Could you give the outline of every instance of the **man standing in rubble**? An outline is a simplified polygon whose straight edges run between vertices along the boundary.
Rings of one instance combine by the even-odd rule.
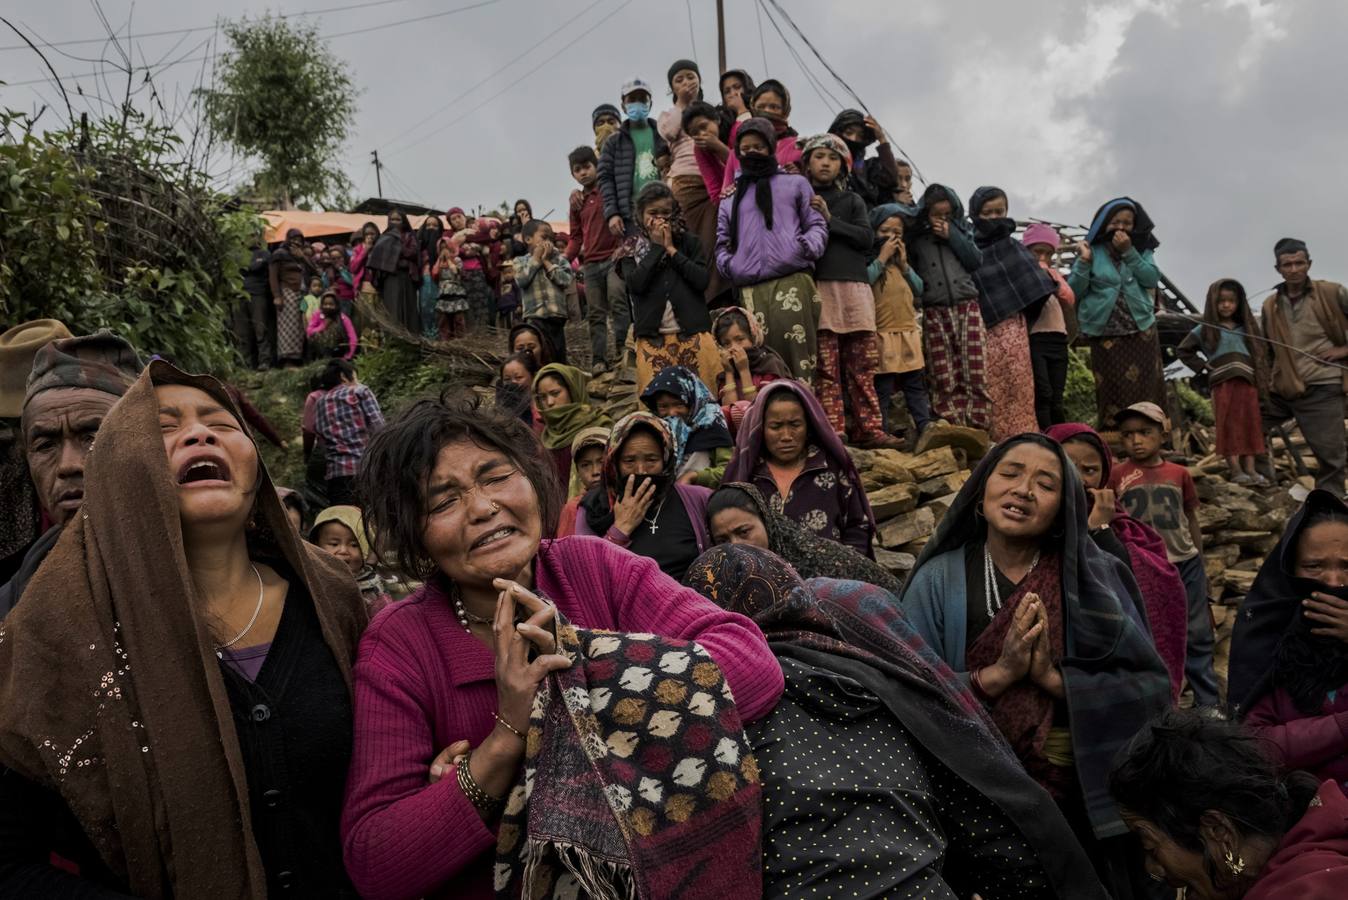
[[[1318,463],[1316,485],[1343,498],[1348,450],[1345,445],[1344,400],[1348,382],[1348,288],[1338,283],[1309,279],[1311,261],[1305,242],[1285,237],[1275,244],[1275,267],[1284,280],[1262,306],[1262,330],[1273,342],[1270,395],[1266,418],[1277,423],[1293,416]]]

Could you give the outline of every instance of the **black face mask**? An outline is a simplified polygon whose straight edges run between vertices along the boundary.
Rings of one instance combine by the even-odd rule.
[[[740,158],[740,168],[747,175],[754,178],[766,177],[776,173],[779,165],[774,155],[747,154]]]
[[[863,141],[854,141],[844,140],[849,150],[854,163],[859,162],[864,159],[868,144]]]
[[[671,476],[665,473],[659,473],[652,475],[638,475],[633,482],[633,492],[639,490],[648,479],[655,485],[655,497],[663,496],[671,481]],[[619,498],[626,496],[628,478],[620,478],[618,494]]]

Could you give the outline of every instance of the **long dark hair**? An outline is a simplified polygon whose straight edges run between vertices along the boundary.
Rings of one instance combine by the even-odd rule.
[[[1204,352],[1209,358],[1216,353],[1222,328],[1217,310],[1222,289],[1231,290],[1237,296],[1237,309],[1234,320],[1245,331],[1245,341],[1255,372],[1255,384],[1262,391],[1266,391],[1269,385],[1265,347],[1260,345],[1262,335],[1258,320],[1250,307],[1245,288],[1237,279],[1225,278],[1212,282],[1207,292],[1200,335],[1200,342]]]
[[[561,490],[554,467],[531,430],[517,417],[472,401],[451,399],[448,389],[438,398],[418,401],[376,433],[368,445],[357,476],[357,489],[365,515],[365,529],[382,562],[392,561],[398,569],[413,577],[424,579],[435,573],[435,564],[422,538],[427,509],[427,482],[441,450],[452,442],[466,440],[481,448],[499,451],[529,480],[536,494],[543,537],[554,535],[561,508]]]
[[[1300,819],[1319,786],[1313,776],[1298,771],[1282,776],[1267,745],[1237,724],[1208,717],[1193,710],[1170,710],[1157,717],[1138,733],[1120,755],[1110,776],[1109,790],[1123,811],[1150,821],[1179,845],[1203,854],[1205,871],[1216,887],[1233,885],[1226,865],[1209,857],[1199,832],[1201,820],[1208,810],[1222,811],[1244,835],[1270,838],[1276,843]]]
[[[1340,689],[1348,682],[1348,648],[1339,638],[1312,634],[1313,623],[1298,610],[1289,628],[1277,645],[1273,658],[1272,685],[1286,691],[1299,711],[1309,715],[1321,714],[1328,691]],[[1307,517],[1295,538],[1298,543],[1310,529],[1318,525],[1330,523],[1348,524],[1348,515],[1335,508],[1320,508]],[[1343,596],[1345,592],[1320,586],[1322,592]],[[1292,547],[1293,557],[1299,555],[1299,548]]]

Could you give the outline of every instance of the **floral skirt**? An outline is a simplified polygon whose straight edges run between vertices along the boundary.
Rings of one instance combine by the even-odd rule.
[[[1151,401],[1166,409],[1166,393],[1158,334],[1154,326],[1146,331],[1119,336],[1090,338],[1091,365],[1096,386],[1098,422],[1102,428],[1112,428],[1114,418],[1118,412],[1138,402]]]
[[[987,390],[991,403],[991,439],[997,442],[1020,434],[1039,431],[1035,408],[1033,367],[1030,351],[1027,326],[1023,316],[1018,314],[1009,317],[987,329],[985,339],[985,359],[987,376]]]
[[[809,386],[813,385],[818,353],[817,331],[821,302],[813,277],[807,272],[800,272],[740,289],[742,306],[755,318],[765,333],[765,344],[781,356],[793,377]]]
[[[698,332],[681,339],[678,334],[667,334],[654,338],[637,337],[635,342],[636,372],[636,394],[638,398],[658,372],[670,366],[683,366],[697,374],[704,384],[715,385],[717,376],[723,369],[718,348],[711,332]]]

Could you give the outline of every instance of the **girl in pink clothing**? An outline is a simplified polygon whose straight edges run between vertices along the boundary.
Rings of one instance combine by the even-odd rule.
[[[791,111],[791,101],[789,92],[781,82],[775,79],[768,79],[761,83],[752,93],[751,106],[754,117],[768,120],[773,126],[777,137],[775,155],[779,165],[788,172],[797,174],[801,172],[801,151],[797,145],[798,133],[790,126],[788,121]],[[727,160],[722,188],[722,196],[728,195],[732,190],[740,167],[737,157],[732,152]],[[730,146],[735,148],[739,127],[743,122],[737,122],[732,128]]]
[[[1069,337],[1066,314],[1075,307],[1075,293],[1054,263],[1061,237],[1051,225],[1035,223],[1027,226],[1021,241],[1056,285],[1056,291],[1042,304],[1038,315],[1029,322],[1029,342],[1033,366],[1036,416],[1040,429],[1067,422],[1063,401],[1069,361],[1068,350]]]
[[[762,717],[773,707],[784,687],[781,671],[757,626],[743,616],[727,612],[662,574],[655,564],[600,539],[579,537],[551,540],[562,502],[553,470],[525,425],[515,417],[430,399],[417,404],[376,434],[366,451],[360,477],[370,526],[403,570],[426,579],[425,588],[381,612],[364,635],[354,673],[355,728],[342,828],[346,866],[359,892],[366,898],[492,897],[497,818],[502,801],[518,777],[535,690],[548,673],[571,666],[568,658],[555,654],[553,613],[560,610],[574,625],[695,640],[718,662],[745,721]]]
[[[312,359],[325,359],[336,357],[348,360],[354,356],[358,345],[357,334],[349,316],[342,312],[335,291],[330,289],[321,296],[319,305],[306,325],[306,346]]]

